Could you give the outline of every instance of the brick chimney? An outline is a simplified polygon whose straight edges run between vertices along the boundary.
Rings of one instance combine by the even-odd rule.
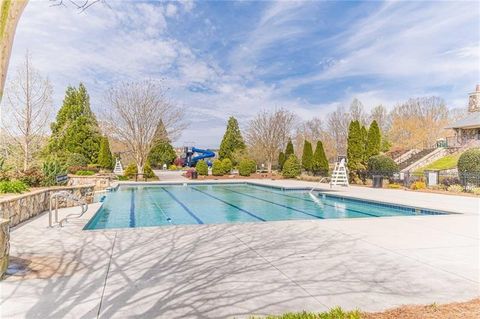
[[[477,84],[476,87],[475,92],[473,92],[469,94],[468,111],[471,112],[480,112],[480,84]]]

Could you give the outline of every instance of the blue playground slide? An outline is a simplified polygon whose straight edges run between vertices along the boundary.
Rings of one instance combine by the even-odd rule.
[[[213,151],[209,150],[200,149],[193,147],[191,148],[186,148],[185,155],[186,153],[186,162],[185,164],[190,167],[191,167],[195,166],[198,161],[203,159],[215,157],[215,153]],[[201,155],[194,156],[192,155],[196,153]]]

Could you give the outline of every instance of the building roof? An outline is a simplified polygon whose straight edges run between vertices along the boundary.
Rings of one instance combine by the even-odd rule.
[[[470,114],[465,118],[460,120],[446,127],[448,129],[455,129],[462,128],[466,129],[471,128],[480,128],[480,112],[474,112]]]

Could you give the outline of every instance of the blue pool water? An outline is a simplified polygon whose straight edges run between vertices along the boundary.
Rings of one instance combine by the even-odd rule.
[[[443,214],[443,212],[434,211],[402,206],[346,198],[339,196],[319,193],[309,194],[308,190],[285,190],[248,184],[192,184],[187,186],[179,185],[152,185],[134,186],[124,185],[107,195],[101,208],[87,224],[84,229],[124,228],[168,225],[233,223],[240,222],[260,222],[282,220],[348,218]]]

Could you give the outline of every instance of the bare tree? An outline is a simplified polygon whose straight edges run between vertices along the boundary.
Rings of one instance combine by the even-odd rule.
[[[254,119],[250,121],[247,131],[246,137],[248,146],[262,155],[267,164],[268,172],[271,173],[272,169],[272,165],[277,158],[279,153],[285,146],[291,134],[296,117],[293,113],[283,109],[279,109],[271,112],[265,111],[261,111]]]
[[[28,4],[28,0],[0,0],[0,16],[2,20],[0,24],[1,25],[0,30],[0,103],[2,99],[8,68],[12,48],[17,25],[26,6]],[[71,5],[81,12],[83,12],[97,2],[103,2],[103,0],[50,0],[52,6],[64,6],[68,4]]]
[[[327,119],[327,127],[328,131],[331,135],[334,144],[335,152],[334,156],[341,155],[346,155],[346,147],[348,131],[348,127],[350,122],[350,117],[349,113],[345,112],[345,108],[339,105],[334,112],[328,114]]]
[[[6,95],[6,102],[7,120],[5,125],[5,129],[10,136],[13,143],[19,147],[22,153],[23,165],[23,171],[27,170],[31,163],[34,152],[40,148],[39,144],[46,130],[52,105],[52,87],[48,79],[41,76],[41,74],[32,66],[28,52],[26,53],[24,64],[19,67],[15,76],[7,86]]]
[[[360,122],[360,124],[364,126],[367,125],[367,115],[364,110],[364,107],[360,100],[356,98],[354,98],[350,105],[349,114],[350,114],[350,118],[351,122],[356,120]]]
[[[394,145],[406,148],[425,148],[432,147],[438,138],[445,136],[447,132],[444,128],[448,123],[448,110],[443,99],[436,97],[423,97],[421,98],[413,98],[403,103],[396,106],[391,113],[391,127],[388,134]]]
[[[314,147],[317,141],[322,141],[327,157],[328,158],[332,158],[335,154],[335,144],[334,140],[332,136],[328,131],[323,122],[320,118],[315,117],[310,120],[306,121],[302,123],[297,127],[294,141],[295,145],[295,149],[298,154],[302,154],[305,139],[311,142]]]
[[[391,124],[390,121],[390,117],[386,107],[381,104],[372,109],[372,110],[370,114],[370,121],[371,123],[374,119],[377,123],[381,131],[382,135],[386,133],[389,129]]]
[[[123,83],[109,90],[106,95],[106,102],[102,113],[104,122],[103,124],[110,136],[124,144],[132,154],[138,169],[139,174],[143,174],[143,170],[147,160],[148,155],[152,147],[155,133],[158,123],[162,120],[169,138],[173,140],[179,135],[186,126],[184,119],[184,112],[183,108],[178,107],[169,102],[166,96],[166,90],[159,82],[148,80],[139,82]]]

